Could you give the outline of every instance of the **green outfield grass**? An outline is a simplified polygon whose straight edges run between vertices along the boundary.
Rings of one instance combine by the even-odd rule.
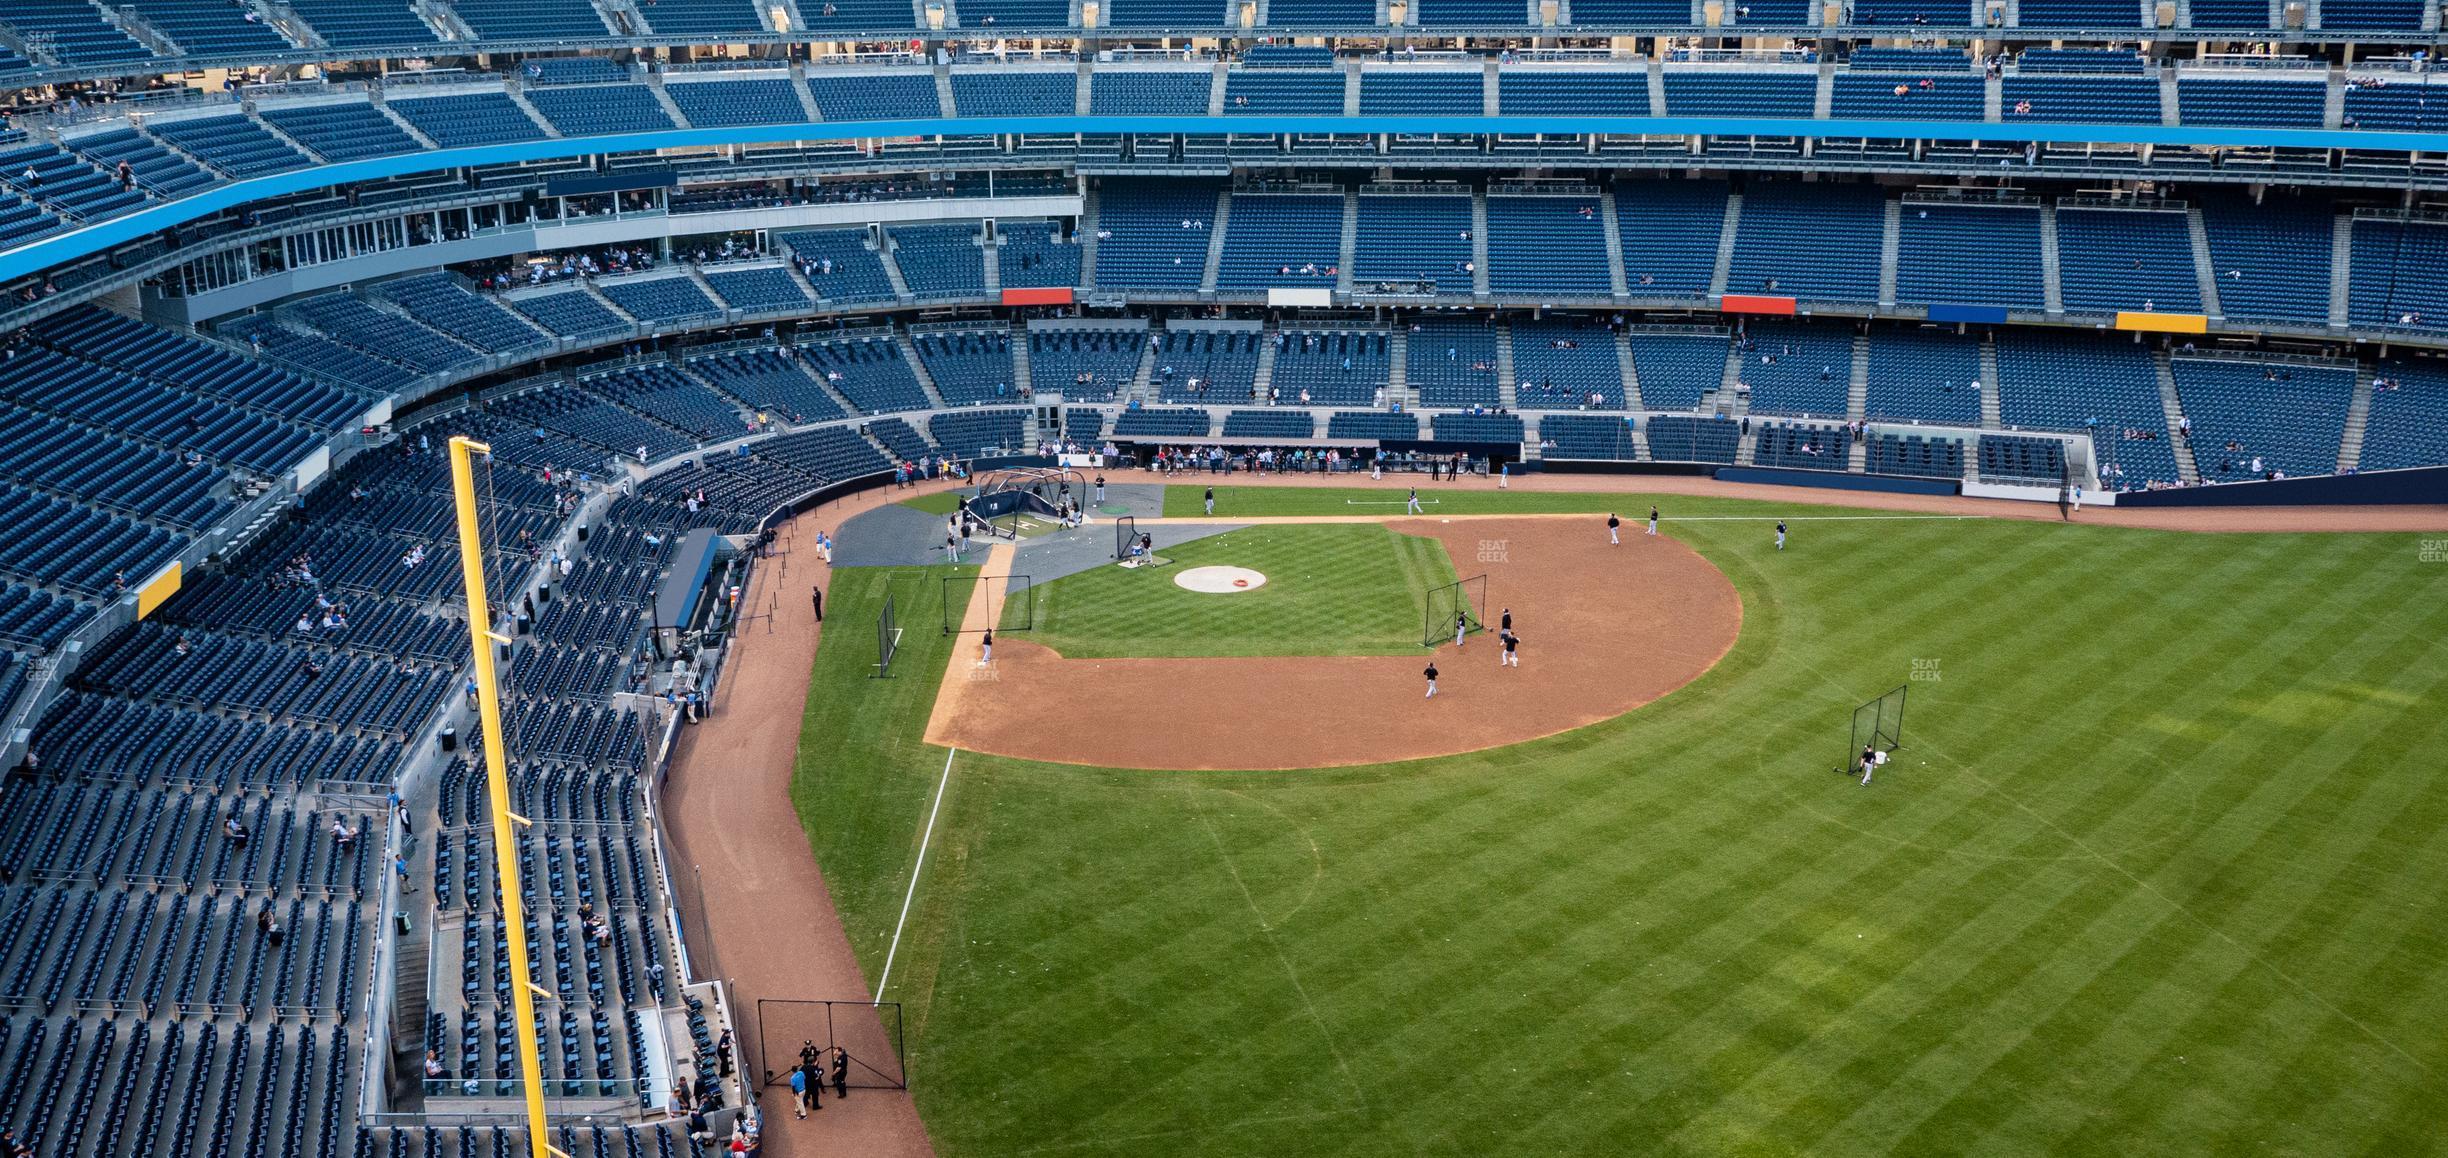
[[[899,505],[941,516],[949,515],[958,508],[962,498],[962,492],[947,490],[902,500]]]
[[[1032,640],[1072,657],[1420,654],[1427,591],[1456,579],[1444,547],[1433,539],[1395,534],[1378,525],[1285,525],[1249,528],[1158,549],[1171,564],[1155,568],[1102,567],[1037,586]],[[1172,581],[1183,569],[1203,565],[1236,565],[1263,572],[1268,582],[1255,590],[1227,595],[1192,593]],[[1021,602],[1006,600],[1004,627],[1016,627],[1031,610]]]
[[[2448,564],[2422,564],[2417,536],[2179,535],[2033,521],[1805,523],[1782,555],[1751,522],[1669,524],[1734,580],[1746,603],[1744,634],[1723,663],[1695,684],[1616,721],[1510,749],[1411,764],[1286,774],[1167,774],[1071,768],[960,753],[888,996],[907,1003],[916,1099],[944,1155],[2081,1154],[2439,1154],[2448,1095],[2448,783]],[[881,965],[944,752],[916,742],[942,654],[922,638],[897,681],[865,680],[872,644],[842,630],[820,649],[796,799],[870,977]],[[1915,672],[1904,750],[1872,788],[1835,774],[1850,709]],[[841,571],[828,605],[836,623],[869,614],[875,592]]]

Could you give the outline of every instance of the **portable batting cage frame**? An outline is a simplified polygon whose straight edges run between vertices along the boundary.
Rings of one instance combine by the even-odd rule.
[[[902,630],[897,623],[897,608],[894,594],[888,590],[880,611],[877,623],[878,639],[878,658],[876,665],[875,678],[888,678],[891,673],[891,666],[902,636]]]
[[[1901,749],[1902,726],[1909,684],[1901,685],[1853,710],[1847,747],[1837,767],[1840,772],[1857,771],[1860,752],[1866,747],[1883,752]]]
[[[1131,558],[1130,547],[1138,537],[1133,516],[1125,515],[1116,518],[1116,545],[1113,557],[1117,562]]]
[[[1457,615],[1463,617],[1466,633],[1484,632],[1487,576],[1483,573],[1432,589],[1428,593],[1422,636],[1422,647],[1433,647],[1452,639]]]
[[[951,586],[964,580],[961,576],[942,577],[943,613],[943,635],[988,631],[1023,632],[1033,630],[1035,601],[1033,580],[1027,575],[975,576],[975,582],[981,585],[1003,583],[1003,611],[995,623],[981,629],[970,629],[965,626],[966,601],[962,601],[956,611]],[[1015,601],[1020,609],[1018,623],[1011,623]]]
[[[1058,519],[1058,499],[1067,498],[1072,509],[1084,511],[1089,492],[1086,480],[1070,468],[1012,467],[983,472],[973,493],[961,503],[961,508],[987,527],[990,536],[1016,540],[1019,520],[1014,518],[1008,530],[994,521],[1005,516],[1034,515],[1050,521]]]
[[[845,1085],[861,1089],[909,1089],[902,1011],[900,1002],[780,999],[760,998],[755,1004],[761,1084],[788,1087],[791,1070],[801,1061],[804,1051],[815,1050],[820,1070],[830,1086],[830,1050],[839,1045],[849,1056]]]

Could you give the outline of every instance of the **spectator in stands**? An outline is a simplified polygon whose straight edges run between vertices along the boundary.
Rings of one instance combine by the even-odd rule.
[[[243,849],[246,845],[249,838],[249,832],[237,811],[234,810],[225,817],[224,826],[225,835],[235,847]]]
[[[284,936],[284,931],[274,916],[272,909],[268,906],[259,912],[257,924],[259,930],[275,949],[281,946]]]
[[[331,830],[337,853],[347,853],[353,851],[354,843],[360,834],[359,830],[349,827],[343,818],[335,816],[333,820]]]
[[[440,1079],[446,1076],[444,1067],[437,1050],[429,1049],[424,1059],[423,1068],[424,1076],[429,1080]]]

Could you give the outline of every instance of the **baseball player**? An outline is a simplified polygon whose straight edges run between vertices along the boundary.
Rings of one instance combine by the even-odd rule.
[[[1509,632],[1513,626],[1512,614],[1508,606],[1502,610],[1500,629]]]
[[[1433,698],[1437,691],[1438,670],[1432,659],[1424,671],[1426,682],[1426,698]]]
[[[1776,524],[1775,530],[1776,540],[1776,549],[1782,551],[1785,547],[1787,536],[1787,528],[1785,523],[1781,518]]]
[[[1518,667],[1518,649],[1519,637],[1507,629],[1502,634],[1503,650],[1500,657],[1500,666]]]
[[[1419,514],[1424,513],[1415,486],[1408,489],[1407,514]]]
[[[1653,536],[1658,534],[1659,511],[1654,503],[1649,514],[1647,534]]]
[[[1094,501],[1103,504],[1106,499],[1106,478],[1101,473],[1094,479]]]
[[[978,662],[978,667],[990,666],[993,641],[992,631],[988,630],[982,635],[982,645],[981,658]]]
[[[1871,752],[1864,759],[1864,773],[1861,783],[1864,787],[1869,785],[1876,767],[1882,766],[1887,760],[1887,752]]]
[[[1458,612],[1456,621],[1455,642],[1458,649],[1463,645],[1468,622],[1467,612]]]
[[[1204,491],[1204,505],[1206,514],[1212,516],[1215,509],[1215,492],[1211,486]]]
[[[2079,513],[2082,505],[2083,495],[2083,488],[2077,483],[2071,489],[2071,504],[2073,512]]]
[[[1610,512],[1607,523],[1610,545],[1619,545],[1618,533],[1621,519],[1615,514]]]

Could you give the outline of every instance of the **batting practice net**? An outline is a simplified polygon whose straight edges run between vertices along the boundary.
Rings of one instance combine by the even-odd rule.
[[[1837,767],[1841,771],[1854,770],[1865,747],[1884,752],[1900,749],[1904,712],[1909,685],[1900,685],[1883,695],[1858,707],[1852,714],[1848,745]]]
[[[1113,557],[1118,561],[1130,558],[1132,545],[1138,537],[1133,516],[1125,515],[1117,518],[1115,522],[1116,544]]]
[[[908,1089],[908,1077],[903,1061],[904,1038],[901,1005],[895,1002],[759,999],[756,1003],[760,1075],[763,1085],[788,1087],[791,1070],[806,1057],[815,1057],[830,1087],[832,1049],[838,1046],[848,1055],[846,1085],[863,1089]]]
[[[1432,647],[1455,639],[1458,618],[1465,634],[1484,631],[1487,576],[1482,574],[1432,589],[1428,593],[1422,636],[1422,647]]]
[[[1006,575],[1002,576],[977,576],[974,581],[985,588],[990,599],[999,597],[1002,610],[990,630],[1012,632],[1033,631],[1035,603],[1034,587],[1030,575]],[[956,575],[942,578],[943,631],[945,635],[988,630],[988,626],[970,627],[965,623],[968,604],[952,586],[964,580]]]
[[[897,610],[894,593],[888,592],[880,609],[877,624],[878,646],[878,659],[875,664],[877,678],[888,677],[902,633],[897,621]]]

